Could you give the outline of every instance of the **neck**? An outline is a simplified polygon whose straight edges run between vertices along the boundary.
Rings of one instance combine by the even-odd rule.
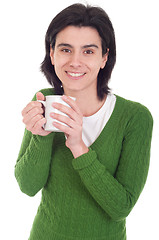
[[[103,100],[99,100],[97,94],[88,94],[88,92],[85,93],[81,91],[75,91],[69,92],[65,91],[65,95],[74,97],[76,98],[76,102],[82,113],[84,117],[87,117],[92,115],[96,113],[103,105],[105,101],[107,96],[105,95],[104,99]]]

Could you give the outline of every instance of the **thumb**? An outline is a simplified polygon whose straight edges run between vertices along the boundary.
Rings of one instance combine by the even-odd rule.
[[[39,91],[36,95],[37,100],[41,100],[44,101],[45,100],[45,96],[40,92]]]

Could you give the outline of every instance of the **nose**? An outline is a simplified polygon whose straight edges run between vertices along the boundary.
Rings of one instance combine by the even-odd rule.
[[[70,66],[76,68],[81,66],[82,65],[81,61],[81,57],[80,53],[76,52],[75,52],[71,54],[70,59]]]

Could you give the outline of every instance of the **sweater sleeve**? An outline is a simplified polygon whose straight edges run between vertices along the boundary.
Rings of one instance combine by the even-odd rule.
[[[123,139],[123,143],[118,166],[115,174],[113,177],[108,171],[106,166],[100,163],[100,159],[98,159],[97,153],[92,149],[87,153],[83,155],[76,159],[73,159],[73,167],[79,174],[83,183],[90,193],[95,200],[113,220],[118,221],[123,219],[129,214],[136,202],[145,184],[148,172],[150,156],[150,150],[152,131],[153,122],[152,117],[149,111],[144,109],[144,111],[139,111],[133,119],[129,123],[125,132]]]
[[[52,133],[45,137],[40,136],[36,135],[32,135],[29,131],[25,130],[25,131],[21,147],[17,161],[15,167],[15,176],[20,187],[21,191],[30,196],[33,196],[40,190],[44,187],[47,181],[49,173],[51,159],[52,149],[52,145],[53,137]]]
[[[34,135],[29,131],[25,129],[24,135],[19,153],[14,172],[21,191],[30,196],[33,196],[40,190],[44,187],[47,181],[49,173],[51,158],[54,133],[50,133],[48,136],[44,136]],[[35,99],[35,95],[33,99],[34,101]]]

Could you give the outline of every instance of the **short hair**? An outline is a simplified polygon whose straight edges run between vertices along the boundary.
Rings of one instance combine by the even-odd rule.
[[[56,37],[58,33],[68,26],[87,27],[91,27],[97,30],[101,38],[102,48],[102,55],[104,55],[109,48],[109,53],[107,62],[104,68],[99,71],[97,79],[97,95],[100,100],[104,99],[105,94],[109,94],[110,90],[108,86],[108,82],[109,80],[116,61],[116,50],[115,35],[113,27],[111,22],[107,14],[103,9],[99,7],[95,7],[88,5],[86,6],[82,4],[74,4],[66,8],[56,15],[51,22],[46,33],[45,40],[45,48],[46,54],[44,60],[41,64],[41,70],[50,84],[55,88],[55,94],[60,94],[61,96],[64,92],[61,81],[56,75],[54,67],[51,62],[50,55],[50,44],[54,50],[56,41]]]

